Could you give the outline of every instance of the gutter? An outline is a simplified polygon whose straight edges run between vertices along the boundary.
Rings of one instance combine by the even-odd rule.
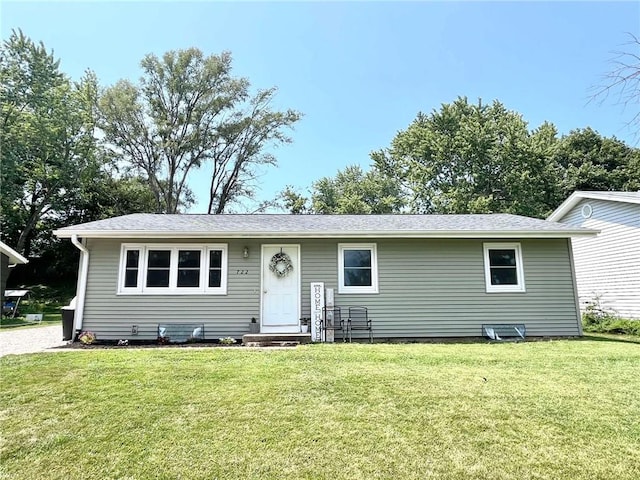
[[[371,231],[258,231],[177,231],[127,230],[117,230],[111,231],[99,230],[72,231],[58,230],[53,232],[58,238],[69,238],[79,235],[92,238],[105,238],[120,239],[124,238],[163,239],[188,239],[203,238],[208,239],[223,238],[258,238],[262,239],[275,238],[415,238],[463,238],[474,239],[497,238],[568,238],[576,236],[596,236],[600,231],[595,229],[575,228],[576,229],[525,231],[500,231],[496,230],[484,231]]]
[[[78,331],[82,330],[87,281],[89,260],[89,251],[78,239],[78,235],[74,234],[71,237],[72,244],[81,251],[81,255],[79,269],[79,273],[77,287],[77,292],[76,309],[74,319],[74,330]]]

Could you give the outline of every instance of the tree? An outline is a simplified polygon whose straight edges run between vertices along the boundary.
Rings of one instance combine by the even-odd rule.
[[[101,125],[106,145],[133,171],[144,175],[155,198],[157,212],[174,213],[191,205],[193,198],[187,184],[188,175],[208,162],[213,165],[208,213],[222,213],[229,203],[243,197],[251,197],[255,189],[253,182],[259,165],[275,165],[275,157],[262,151],[267,145],[291,141],[283,133],[283,129],[292,126],[300,117],[300,113],[290,110],[283,112],[273,111],[270,106],[276,89],[261,91],[250,97],[248,79],[231,77],[231,55],[227,53],[205,57],[199,49],[191,49],[166,52],[161,59],[153,55],[147,55],[141,62],[143,75],[138,86],[124,79],[106,90],[100,99]]]
[[[408,206],[413,213],[477,213],[498,212],[513,213],[542,217],[555,207],[557,200],[556,190],[558,169],[547,160],[545,153],[555,141],[555,128],[547,123],[534,132],[529,132],[526,123],[520,114],[507,110],[498,100],[489,105],[479,102],[475,106],[462,97],[427,116],[421,112],[407,130],[399,132],[393,140],[391,148],[371,153],[375,168],[400,183],[408,197]]]
[[[306,213],[323,214],[374,214],[399,213],[405,204],[399,184],[391,178],[382,175],[374,169],[364,172],[360,166],[352,165],[337,173],[335,177],[324,177],[312,184],[311,205],[308,200],[289,186],[280,194],[285,209],[294,214]]]
[[[577,190],[588,190],[605,191],[609,190],[630,191],[640,190],[640,150],[629,146],[615,137],[611,138],[602,137],[599,133],[588,127],[584,129],[576,129],[560,139],[554,152],[553,159],[562,170],[562,180],[560,186],[563,199]]]
[[[306,214],[311,213],[309,203],[308,205],[309,199],[297,191],[295,189],[292,185],[287,185],[283,191],[279,194],[276,207],[278,206],[291,214]]]
[[[591,100],[603,103],[612,95],[616,98],[615,103],[625,109],[630,109],[630,119],[627,124],[637,138],[640,138],[640,93],[640,39],[631,33],[628,33],[629,40],[625,43],[625,49],[612,52],[613,56],[610,61],[611,70],[602,77],[600,83],[592,88]]]
[[[459,98],[451,104],[444,104],[440,110],[427,115],[420,113],[407,130],[399,132],[388,149],[372,153],[375,168],[400,183],[408,197],[410,211],[424,213],[481,213],[494,212],[511,213],[544,218],[575,190],[637,190],[640,186],[640,151],[614,138],[606,138],[589,128],[577,129],[559,138],[555,125],[546,122],[531,132],[520,114],[507,110],[498,100],[489,105],[472,105],[464,98]]]
[[[51,231],[55,228],[133,212],[155,211],[148,187],[139,178],[119,173],[115,164],[98,146],[95,134],[95,116],[98,94],[98,81],[90,71],[78,82],[73,82],[59,70],[59,63],[42,43],[37,44],[17,30],[0,47],[0,122],[2,194],[0,200],[3,239],[26,257],[36,254],[47,261],[38,263],[47,265],[57,278],[72,278],[76,271],[78,252],[70,243],[53,238]],[[37,272],[44,278],[48,272]]]
[[[59,63],[42,43],[36,44],[20,31],[15,32],[3,43],[0,53],[1,114],[0,123],[0,138],[2,146],[2,231],[4,237],[26,256],[30,255],[32,242],[37,232],[38,223],[47,216],[53,216],[68,205],[68,199],[78,187],[82,173],[91,167],[95,161],[95,146],[93,109],[97,92],[97,81],[90,72],[79,83],[73,83],[59,71]]]

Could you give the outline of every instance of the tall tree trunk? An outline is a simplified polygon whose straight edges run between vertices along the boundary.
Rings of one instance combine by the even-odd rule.
[[[29,217],[25,226],[21,232],[16,245],[16,252],[23,254],[26,258],[29,254],[31,249],[31,242],[33,230],[39,219],[42,213],[36,206],[32,205],[30,209],[30,213]]]

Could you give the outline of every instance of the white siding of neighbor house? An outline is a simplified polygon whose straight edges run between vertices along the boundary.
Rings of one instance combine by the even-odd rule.
[[[601,200],[583,199],[561,219],[562,223],[601,230],[599,236],[576,238],[572,240],[580,306],[583,311],[587,303],[598,298],[602,307],[625,318],[640,318],[640,204]],[[592,213],[591,218],[583,218],[581,213],[583,205],[591,205]]]
[[[282,244],[298,243],[301,247],[301,316],[310,317],[310,282],[324,282],[326,287],[335,289],[335,303],[346,311],[347,306],[365,306],[369,308],[376,338],[408,338],[480,336],[482,323],[525,323],[528,336],[563,336],[580,334],[569,251],[568,239],[521,239],[526,293],[486,293],[482,239],[382,239],[377,241],[379,294],[338,294],[338,244],[358,242],[350,239],[285,239]],[[147,340],[156,339],[158,323],[203,323],[208,340],[230,335],[237,338],[248,332],[250,318],[260,316],[260,240],[213,240],[209,243],[228,243],[228,295],[116,295],[121,244],[132,240],[90,239],[87,244],[91,254],[88,277],[83,329],[95,331],[100,339],[109,340],[125,338]],[[245,260],[241,252],[247,245],[251,256]],[[139,335],[131,336],[131,325],[138,325]],[[278,240],[270,239],[263,243],[278,244]],[[237,270],[249,271],[240,275]]]

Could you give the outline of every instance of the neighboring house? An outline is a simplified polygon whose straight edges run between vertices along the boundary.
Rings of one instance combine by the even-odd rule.
[[[10,268],[18,264],[24,264],[28,263],[28,260],[17,252],[4,243],[0,241],[0,307],[4,306],[4,294],[6,287],[8,277],[10,273]]]
[[[597,237],[581,237],[573,239],[573,251],[581,310],[590,302],[598,302],[601,307],[622,317],[640,319],[640,192],[602,192],[576,191],[550,215],[547,219],[572,226],[596,229],[601,232]]]
[[[334,289],[336,307],[367,306],[373,319],[375,338],[410,338],[480,336],[482,323],[525,323],[528,336],[580,336],[581,330],[570,247],[570,236],[595,235],[594,231],[531,218],[504,214],[470,215],[192,215],[133,214],[59,229],[54,232],[59,238],[69,238],[82,252],[80,264],[75,328],[94,331],[100,339],[156,339],[158,323],[204,323],[206,339],[248,334],[250,318],[258,318],[262,333],[299,333],[301,317],[309,317],[311,309],[310,283],[323,282],[326,289]],[[277,261],[285,253],[291,262]]]

